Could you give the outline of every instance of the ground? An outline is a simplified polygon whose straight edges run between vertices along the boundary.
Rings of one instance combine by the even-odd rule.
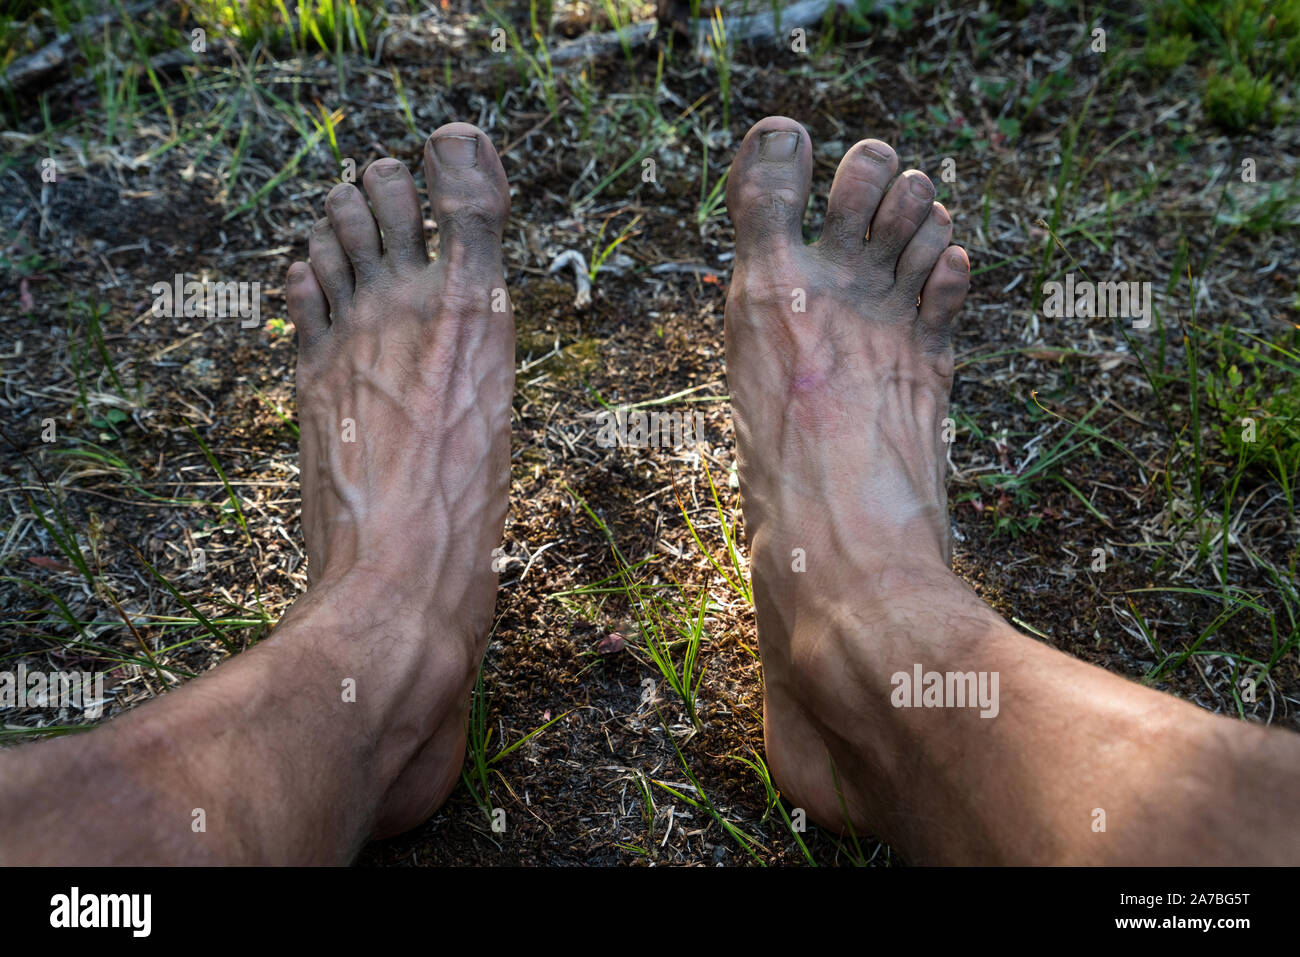
[[[1300,729],[1297,432],[1297,136],[1295,123],[1218,124],[1197,56],[1157,73],[1149,60],[1151,8],[1122,5],[1082,17],[1074,6],[904,4],[857,22],[842,11],[806,28],[806,49],[784,37],[717,50],[630,29],[653,19],[653,4],[558,4],[538,46],[526,10],[455,2],[357,13],[320,45],[299,34],[250,43],[250,26],[168,4],[82,41],[83,62],[47,89],[9,97],[0,209],[4,467],[0,658],[6,668],[107,672],[107,717],[155,697],[260,639],[306,586],[296,468],[292,326],[286,326],[282,282],[333,184],[382,155],[418,166],[424,136],[452,119],[478,123],[501,151],[514,203],[504,251],[518,328],[512,491],[495,628],[483,668],[464,787],[421,829],[366,848],[360,864],[899,864],[899,854],[869,837],[808,829],[762,777],[761,684],[723,365],[722,316],[734,245],[719,186],[743,131],[766,114],[787,114],[808,127],[818,159],[806,235],[816,238],[836,162],[858,138],[880,137],[933,179],[973,264],[971,296],[959,322],[950,483],[956,567],[986,600],[1034,639],[1235,718]],[[596,438],[602,408],[633,404],[705,417],[703,443],[675,448],[602,447]],[[155,286],[174,278],[260,283],[261,325],[246,329],[238,317],[154,315]],[[1051,315],[1046,283],[1074,279],[1151,283],[1151,320]],[[2,711],[6,745],[94,724],[80,708]],[[627,39],[572,62],[540,54],[622,26]],[[589,303],[578,295],[574,266],[550,267],[572,249],[593,281]],[[54,35],[34,13],[7,55]],[[206,51],[173,56],[205,24]]]

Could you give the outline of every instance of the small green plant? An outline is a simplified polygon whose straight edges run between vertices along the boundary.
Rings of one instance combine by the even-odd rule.
[[[725,188],[730,169],[726,170],[715,182],[711,188],[708,187],[708,142],[706,138],[703,145],[703,155],[701,166],[700,197],[696,215],[696,223],[701,232],[709,221],[721,215],[721,211],[725,201]]]
[[[731,65],[725,25],[720,6],[714,10],[714,15],[710,23],[710,32],[707,38],[708,45],[713,54],[714,65],[718,76],[718,85],[719,95],[722,106],[722,124],[724,129],[730,129],[731,87]]]
[[[681,605],[672,601],[653,600],[647,603],[633,603],[634,614],[646,649],[657,668],[684,703],[688,718],[697,731],[703,729],[697,708],[698,696],[704,674],[699,655],[705,632],[705,624],[708,607],[708,592],[702,588],[695,616],[683,616]],[[680,643],[685,646],[679,663],[674,661],[674,647]]]
[[[1230,131],[1243,131],[1258,125],[1271,126],[1275,124],[1277,111],[1277,92],[1269,75],[1256,76],[1243,63],[1232,64],[1226,71],[1213,70],[1207,78],[1203,101],[1206,112],[1212,121]]]
[[[603,247],[601,245],[610,217],[603,220],[598,231],[592,252],[590,264],[588,270],[588,278],[595,281],[603,265],[616,249],[633,235],[632,231],[643,215],[638,213],[634,218],[624,225],[615,238]]]
[[[728,520],[727,509],[723,506],[706,457],[701,456],[701,460],[713,503],[713,513],[723,537],[729,567],[725,567],[713,556],[712,552],[702,541],[699,528],[692,519],[674,481],[674,495],[688,529],[697,546],[734,594],[744,600],[746,604],[753,605],[753,595],[748,572],[739,550],[739,541],[734,522]]]
[[[596,97],[596,93],[584,67],[573,84],[573,91],[578,100],[580,108],[579,133],[580,139],[585,142],[591,138],[593,105]]]
[[[540,86],[543,100],[549,114],[554,114],[559,112],[559,101],[558,88],[545,38],[537,22],[536,4],[532,5],[532,38],[534,42],[534,52],[527,49],[510,19],[490,4],[485,3],[484,8],[489,15],[504,32],[511,48],[522,65],[524,77],[530,73]]]
[[[607,524],[581,497],[565,486],[567,490],[605,537],[616,564],[618,584],[612,588],[605,587],[615,578],[610,576],[589,587],[561,594],[566,597],[577,594],[589,596],[613,591],[625,598],[638,635],[652,662],[670,688],[681,698],[689,720],[697,731],[702,729],[698,708],[698,696],[704,672],[700,655],[705,636],[705,626],[709,608],[707,589],[701,589],[698,603],[685,601],[683,587],[677,584],[653,585],[634,577],[633,572],[647,560],[633,565],[628,563]]]
[[[637,138],[641,145],[620,164],[601,178],[596,185],[573,204],[574,210],[581,210],[590,204],[607,188],[630,168],[639,167],[644,159],[651,156],[671,143],[677,136],[680,129],[708,95],[704,94],[679,114],[671,123],[664,119],[655,107],[653,99],[647,95],[634,98],[633,105],[644,126]]]
[[[678,787],[656,779],[652,782],[658,787],[695,808],[704,812],[716,822],[749,856],[753,861],[761,866],[766,866],[757,851],[768,851],[758,840],[725,818],[709,798],[687,761],[670,730],[665,725],[664,729],[667,739],[672,745],[683,771],[696,797],[691,797]]]
[[[1278,479],[1294,485],[1300,470],[1300,331],[1293,331],[1289,338],[1274,342],[1225,326],[1219,328],[1205,381],[1206,399],[1219,415],[1214,429],[1220,443],[1231,458],[1246,467],[1258,466],[1278,474]]]
[[[1176,69],[1189,61],[1208,65],[1202,99],[1204,110],[1212,122],[1230,132],[1240,132],[1256,126],[1271,126],[1290,116],[1293,108],[1284,104],[1282,94],[1300,75],[1300,2],[1294,0],[1209,0],[1169,3],[1151,1],[1147,6],[1148,33],[1144,53],[1145,64],[1160,72]]]
[[[49,513],[39,505],[28,490],[23,492],[30,511],[37,519],[49,538],[68,561],[72,569],[80,573],[91,593],[111,605],[142,650],[144,657],[159,679],[163,690],[169,687],[163,668],[155,652],[141,634],[134,619],[123,610],[110,585],[99,573],[100,565],[97,542],[101,525],[94,514],[83,537],[69,518],[62,498],[54,490],[37,464],[5,434],[4,441],[23,458],[34,472],[49,504]],[[57,602],[59,609],[74,625],[79,633],[86,637],[85,625],[77,623],[66,603]],[[89,556],[82,550],[81,537],[86,539]]]
[[[1105,434],[1105,427],[1096,427],[1089,422],[1102,406],[1096,406],[1075,423],[1040,405],[1035,394],[1030,397],[1039,411],[1053,417],[1068,426],[1064,434],[1050,445],[1043,441],[1044,450],[1015,470],[980,476],[978,480],[984,492],[998,496],[998,514],[993,533],[1014,536],[1034,530],[1041,522],[1042,515],[1024,514],[1038,502],[1037,486],[1043,482],[1055,482],[1069,491],[1092,516],[1107,526],[1111,524],[1086,495],[1062,474],[1062,467],[1068,460],[1085,451],[1097,455],[1101,443],[1109,444],[1123,455],[1137,462],[1130,450]],[[971,422],[972,433],[978,438],[985,438],[984,434]],[[977,493],[963,493],[957,500],[962,501],[975,498]],[[1043,422],[1043,415],[1034,415],[1033,421]]]
[[[566,711],[531,731],[512,744],[501,747],[496,753],[489,756],[488,752],[494,730],[488,723],[490,696],[484,684],[484,669],[481,661],[475,683],[467,731],[466,764],[462,771],[462,780],[474,800],[487,817],[489,824],[493,824],[493,803],[490,777],[494,774],[504,782],[500,771],[495,768],[498,763],[523,745],[548,729],[571,713]]]
[[[16,285],[22,280],[45,272],[50,266],[41,253],[31,248],[31,240],[25,233],[6,230],[3,241],[0,241],[0,275],[4,275]]]
[[[346,48],[369,56],[366,19],[355,0],[217,0],[196,0],[192,7],[197,21],[208,30],[233,37],[242,48],[250,50],[259,43],[272,50],[290,49],[296,57],[313,49],[338,55]],[[382,16],[381,11],[371,15],[376,18]]]
[[[1145,45],[1143,54],[1146,64],[1152,69],[1163,72],[1169,72],[1181,67],[1192,57],[1196,49],[1196,41],[1190,36],[1171,33]]]
[[[884,14],[888,23],[901,32],[906,32],[911,30],[915,27],[917,14],[921,7],[930,5],[916,0],[901,0],[901,2],[885,6]],[[860,0],[859,6],[866,6]],[[870,6],[874,8],[876,6],[873,2]]]
[[[635,62],[630,41],[625,32],[628,25],[628,19],[623,16],[618,0],[601,0],[602,5],[610,24],[614,29],[629,69],[629,75],[635,79]]]
[[[407,96],[399,70],[395,66],[391,73],[394,85],[403,113],[403,119],[408,131],[414,139],[420,140],[420,131]]]
[[[273,190],[296,173],[300,164],[315,148],[323,138],[328,138],[337,161],[340,157],[337,140],[336,129],[344,115],[342,109],[331,112],[321,111],[322,119],[318,120],[302,107],[294,107],[272,96],[267,97],[282,110],[282,114],[293,122],[301,138],[301,145],[272,178],[264,183],[238,206],[224,214],[223,221],[229,220],[254,207]],[[236,158],[241,155],[246,134],[242,133],[236,149]],[[229,178],[233,187],[235,181],[232,174]]]
[[[84,421],[100,431],[105,439],[118,439],[131,419],[131,411],[137,406],[139,396],[132,397],[128,392],[108,351],[103,335],[102,324],[109,311],[107,306],[96,301],[74,300],[70,303],[69,351]]]
[[[93,469],[110,476],[122,486],[156,504],[183,507],[201,507],[208,503],[200,499],[157,495],[143,487],[144,481],[138,469],[132,465],[120,454],[92,441],[73,435],[66,435],[60,441],[60,447],[49,449],[49,455],[64,459],[76,466]],[[92,419],[91,425],[98,424]]]
[[[1264,184],[1256,184],[1250,192],[1255,201],[1249,204],[1241,202],[1240,196],[1231,191],[1224,190],[1220,210],[1216,218],[1216,224],[1243,230],[1252,235],[1267,233],[1278,233],[1292,229],[1300,228],[1300,183],[1293,181],[1269,183],[1265,191]]]
[[[229,509],[243,534],[246,543],[251,546],[252,540],[244,514],[238,498],[225,473],[205,441],[193,427],[187,423],[187,427],[198,444],[202,453],[220,480],[227,494],[227,501]]]
[[[800,831],[795,825],[780,799],[780,793],[773,782],[768,768],[762,757],[754,751],[752,759],[737,755],[731,755],[732,759],[740,762],[751,769],[763,784],[767,800],[767,807],[762,820],[766,821],[774,809],[778,811],[787,829],[809,865],[816,867],[816,862],[806,844]]]

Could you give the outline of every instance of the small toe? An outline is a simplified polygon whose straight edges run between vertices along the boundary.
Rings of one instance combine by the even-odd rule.
[[[937,349],[946,348],[951,342],[954,320],[966,297],[970,280],[970,264],[965,250],[958,246],[948,246],[931,272],[921,291],[918,325],[928,344]]]
[[[826,220],[818,245],[837,258],[843,259],[861,252],[869,225],[898,167],[898,156],[889,145],[879,140],[867,139],[856,144],[845,154],[838,167],[830,190]]]
[[[425,146],[425,167],[434,216],[439,235],[439,260],[472,272],[500,269],[502,236],[509,209],[509,189],[504,170],[494,147],[488,137],[474,126],[463,123],[451,123],[440,128],[432,134]]]
[[[871,222],[866,246],[868,260],[878,266],[893,269],[904,249],[929,216],[935,196],[935,190],[927,175],[915,170],[908,170],[899,176],[887,192]]]
[[[789,245],[802,246],[802,224],[810,193],[813,161],[810,137],[798,122],[784,117],[774,116],[761,120],[751,128],[738,150],[729,172],[727,186],[727,207],[735,226],[738,255],[745,256],[750,250],[763,251]]]
[[[329,308],[324,292],[317,281],[312,269],[304,262],[294,262],[288,270],[286,295],[289,317],[298,333],[299,348],[305,351],[310,349],[329,329]]]
[[[363,176],[365,190],[380,230],[384,257],[395,266],[427,266],[429,261],[428,250],[424,239],[422,210],[414,180],[402,162],[391,158],[381,158],[370,164]]]
[[[942,204],[936,202],[931,205],[930,214],[914,235],[899,258],[895,273],[895,287],[904,295],[913,301],[919,295],[931,272],[951,240],[953,231],[951,218]]]
[[[359,189],[350,183],[342,183],[333,188],[325,201],[326,212],[335,234],[347,255],[358,283],[363,282],[377,271],[380,265],[381,247],[379,231],[365,198]]]
[[[328,219],[322,219],[313,226],[309,241],[309,261],[314,274],[329,303],[331,318],[336,322],[348,311],[354,291],[354,279],[350,262]]]

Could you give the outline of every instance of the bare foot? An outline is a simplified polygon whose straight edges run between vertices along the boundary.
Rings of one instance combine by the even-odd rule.
[[[728,206],[737,230],[737,260],[726,308],[727,371],[737,434],[741,490],[751,553],[765,688],[765,738],[772,773],[788,798],[825,826],[879,831],[876,807],[888,797],[849,782],[880,779],[898,755],[879,755],[863,769],[861,748],[849,746],[847,727],[869,734],[888,701],[891,652],[916,661],[916,647],[890,648],[895,624],[908,616],[991,616],[951,572],[942,432],[953,377],[952,324],[969,286],[969,262],[962,248],[950,245],[952,223],[926,175],[912,169],[897,177],[897,154],[878,139],[859,142],[844,156],[833,182],[825,228],[817,244],[803,245],[801,226],[810,191],[812,160],[810,137],[794,120],[772,116],[754,125],[739,150],[728,180]],[[862,702],[864,686],[880,692],[880,702]]]
[[[507,507],[510,411],[513,382],[513,321],[505,291],[500,242],[510,200],[505,174],[489,139],[471,125],[456,123],[439,128],[425,145],[426,174],[441,246],[436,263],[429,260],[416,184],[402,163],[388,158],[373,162],[364,175],[365,194],[348,183],[334,188],[310,239],[311,266],[295,262],[288,276],[289,312],[299,334],[298,392],[301,423],[301,480],[311,599],[360,580],[414,628],[415,635],[375,632],[372,641],[331,650],[331,667],[356,683],[356,703],[384,728],[379,764],[393,783],[381,808],[375,833],[388,835],[417,825],[436,809],[455,786],[463,759],[469,695],[486,640],[497,584],[490,553],[500,542]]]

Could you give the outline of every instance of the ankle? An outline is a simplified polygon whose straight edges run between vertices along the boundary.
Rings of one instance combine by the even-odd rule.
[[[769,642],[768,648],[783,645],[793,683],[792,690],[816,720],[851,745],[870,752],[906,734],[916,715],[894,704],[898,673],[912,680],[918,666],[924,672],[992,672],[998,654],[996,636],[1006,631],[1006,624],[949,569],[930,563],[919,563],[906,569],[897,563],[884,565],[860,576],[855,587],[811,595],[805,591],[793,615],[768,615],[764,620],[793,622],[783,641]]]
[[[294,675],[314,692],[355,709],[361,740],[376,752],[388,753],[399,767],[406,762],[446,717],[459,708],[472,685],[486,629],[477,628],[463,607],[432,605],[428,596],[412,596],[393,587],[391,579],[359,571],[327,583],[318,583],[297,603],[264,645],[280,659],[277,669]]]

